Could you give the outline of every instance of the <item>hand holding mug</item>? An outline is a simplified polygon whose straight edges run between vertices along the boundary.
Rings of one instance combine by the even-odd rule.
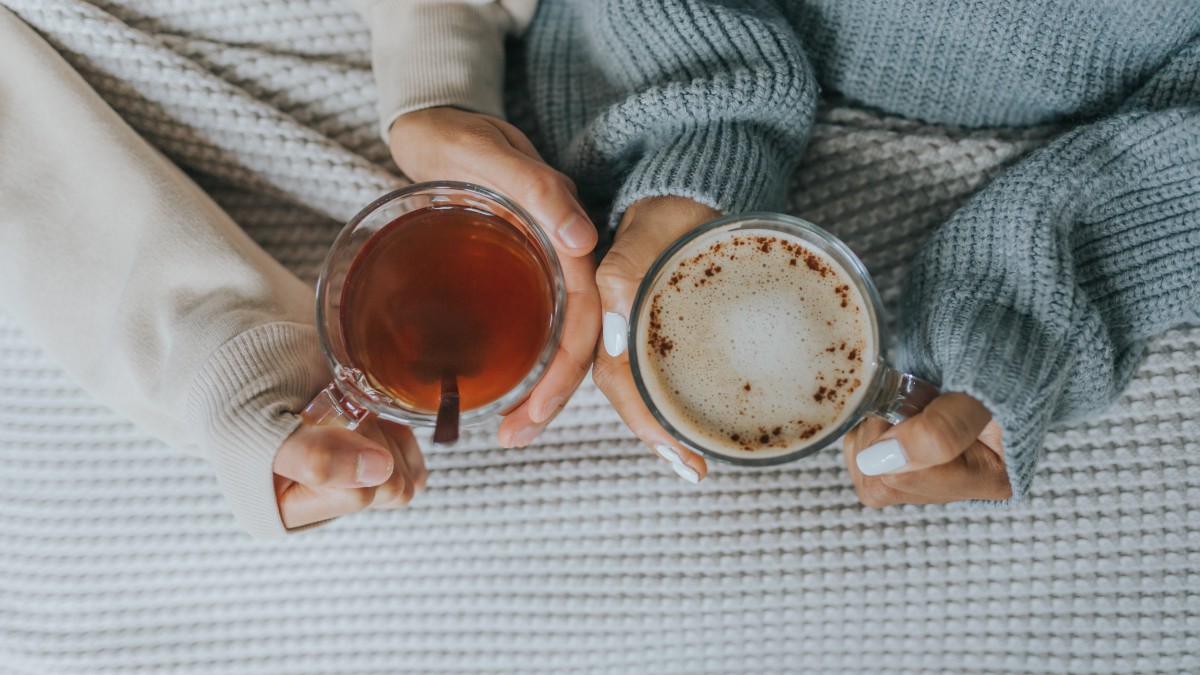
[[[691,225],[643,270],[644,259],[630,265],[631,255],[653,255],[663,247],[628,238],[629,252],[615,246],[614,271],[599,278],[603,295],[611,286],[638,285],[629,310],[604,296],[606,352],[623,354],[628,340],[628,367],[600,373],[606,393],[637,392],[614,402],[634,428],[685,480],[698,481],[697,454],[744,466],[767,466],[804,458],[833,443],[870,415],[880,419],[868,425],[878,437],[887,426],[913,419],[898,432],[943,440],[948,447],[920,448],[908,459],[911,469],[922,469],[962,455],[990,417],[977,421],[961,408],[963,395],[941,395],[934,385],[889,366],[882,303],[866,268],[842,241],[811,223],[782,214],[748,213]],[[886,441],[859,458],[865,463],[896,444]],[[645,213],[632,208],[626,234],[642,232],[634,226]],[[958,423],[964,413],[969,421],[947,433],[945,425]],[[682,223],[669,215],[654,220]],[[665,239],[679,232],[671,229],[660,236]],[[921,410],[936,403],[924,418]],[[943,455],[921,454],[927,448]]]
[[[894,427],[875,417],[864,420],[844,438],[843,447],[847,467],[860,500],[868,507],[879,508],[903,503],[936,504],[970,499],[1001,500],[1011,498],[1012,492],[1003,457],[1000,429],[982,403],[964,393],[946,393],[936,398],[921,412]]]
[[[624,214],[611,248],[599,266],[596,277],[604,313],[603,347],[597,350],[592,378],[631,430],[684,479],[695,484],[707,474],[707,464],[701,455],[683,447],[657,422],[640,397],[631,371],[627,340],[629,318],[637,290],[645,274],[658,255],[679,237],[699,225],[721,215],[715,210],[684,197],[651,197],[633,204]]]
[[[275,488],[281,519],[287,529],[303,526],[366,509],[401,508],[426,486],[427,474],[424,459],[409,427],[373,417],[360,424],[356,431],[334,426],[300,425],[282,444],[274,459]]]
[[[527,209],[544,228],[560,258],[567,299],[562,340],[546,374],[524,402],[506,414],[499,431],[501,443],[507,447],[527,446],[552,421],[585,377],[591,364],[593,348],[600,330],[600,303],[595,282],[595,264],[590,254],[597,241],[596,230],[575,198],[571,180],[547,165],[524,134],[506,121],[445,106],[407,113],[396,120],[390,130],[390,147],[398,167],[414,181],[449,180],[478,184],[505,194]]]
[[[301,413],[303,423],[277,451],[274,468],[280,514],[289,529],[370,507],[385,508],[405,505],[426,481],[424,461],[409,426],[436,426],[457,433],[459,426],[483,422],[521,405],[544,378],[561,349],[567,292],[561,265],[550,240],[528,212],[504,196],[478,185],[445,181],[414,184],[385,194],[352,217],[334,240],[317,281],[316,316],[321,349],[332,372],[332,381]],[[453,412],[449,427],[443,424],[448,401]]]

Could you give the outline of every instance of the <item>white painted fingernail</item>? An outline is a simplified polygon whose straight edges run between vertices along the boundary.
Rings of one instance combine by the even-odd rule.
[[[688,465],[680,463],[671,465],[676,474],[681,478],[691,484],[698,484],[700,479],[698,473]]]
[[[899,442],[895,439],[887,439],[876,443],[870,446],[857,455],[855,459],[858,467],[863,474],[873,476],[890,473],[899,470],[908,464],[908,459]]]
[[[603,320],[603,341],[606,352],[613,357],[619,356],[625,351],[627,344],[627,322],[621,315],[613,312],[605,312]]]
[[[655,451],[661,458],[673,464],[677,464],[682,463],[682,459],[678,452],[671,446],[663,444],[653,446]]]
[[[657,445],[653,448],[657,454],[664,459],[669,462],[676,474],[686,481],[693,484],[698,484],[700,478],[698,473],[688,465],[683,462],[682,458],[672,446],[665,445]]]

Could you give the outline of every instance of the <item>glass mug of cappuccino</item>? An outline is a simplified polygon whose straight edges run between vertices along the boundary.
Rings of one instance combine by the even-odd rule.
[[[641,398],[662,427],[685,447],[716,459],[742,465],[771,466],[805,457],[832,443],[869,414],[895,424],[921,411],[940,392],[934,385],[888,366],[881,299],[865,267],[846,245],[831,234],[802,219],[775,213],[749,213],[712,220],[681,237],[655,260],[638,288],[630,318],[630,365]]]
[[[559,260],[548,238],[527,211],[503,196],[478,185],[454,182],[417,183],[384,195],[358,213],[340,232],[325,260],[317,285],[317,323],[322,349],[333,374],[333,381],[301,414],[306,423],[355,427],[370,414],[411,426],[434,426],[447,382],[453,382],[462,426],[482,422],[523,402],[545,372],[562,338],[566,290]]]

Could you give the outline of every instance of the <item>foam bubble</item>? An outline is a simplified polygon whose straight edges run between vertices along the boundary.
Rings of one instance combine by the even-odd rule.
[[[774,231],[741,231],[704,239],[676,256],[673,269],[666,270],[639,320],[637,347],[642,378],[662,415],[685,436],[714,451],[733,456],[766,457],[791,452],[816,442],[833,432],[858,407],[874,369],[876,346],[864,299],[848,273],[836,261],[797,238]]]

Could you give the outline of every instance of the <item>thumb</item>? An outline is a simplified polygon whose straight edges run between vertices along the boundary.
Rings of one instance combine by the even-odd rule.
[[[720,212],[685,197],[652,197],[640,201],[629,207],[623,217],[612,246],[597,269],[596,278],[605,317],[605,347],[609,347],[609,327],[614,324],[627,322],[635,293],[642,279],[657,256],[676,239],[698,225],[721,216]]]
[[[991,415],[984,405],[967,394],[954,392],[938,396],[920,413],[894,427],[854,457],[856,464],[862,473],[869,476],[917,471],[953,461],[971,447],[991,420]]]
[[[357,433],[344,428],[303,424],[281,444],[274,460],[273,471],[280,476],[308,486],[351,488],[376,486],[388,481],[395,467],[393,455],[379,444]]]

